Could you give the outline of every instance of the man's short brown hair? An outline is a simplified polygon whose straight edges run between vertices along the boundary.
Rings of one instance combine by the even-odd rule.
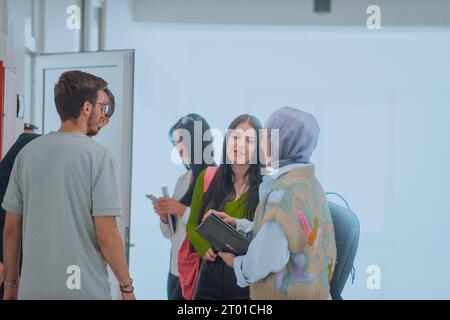
[[[108,83],[103,79],[94,75],[76,70],[74,71],[68,71],[63,73],[60,77],[54,89],[54,98],[57,111],[62,121],[65,121],[71,119],[77,119],[81,112],[81,108],[85,102],[90,102],[95,107],[98,91],[107,89]]]

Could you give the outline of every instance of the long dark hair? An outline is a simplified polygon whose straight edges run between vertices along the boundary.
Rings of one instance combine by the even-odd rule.
[[[235,198],[236,194],[234,187],[234,173],[231,167],[232,165],[227,162],[227,138],[225,138],[223,145],[222,162],[215,175],[208,190],[204,195],[201,208],[201,217],[206,213],[207,209],[223,210],[226,203]],[[258,119],[248,114],[244,114],[233,120],[228,129],[231,130],[236,129],[238,125],[247,122],[256,132],[257,139],[255,152],[257,159],[256,164],[250,164],[249,168],[245,174],[244,178],[248,186],[248,195],[246,201],[244,210],[245,218],[249,220],[253,220],[254,214],[259,201],[259,185],[262,180],[260,155],[259,151],[260,145],[260,138],[259,131],[262,127]]]
[[[210,130],[210,127],[206,120],[201,116],[197,114],[189,114],[179,119],[170,129],[169,132],[169,139],[174,146],[175,142],[172,137],[174,131],[179,129],[183,129],[188,131],[190,135],[190,148],[189,152],[190,164],[184,163],[185,168],[188,170],[192,170],[193,178],[188,190],[179,202],[186,206],[190,206],[191,204],[196,181],[200,173],[209,165],[213,165],[215,163],[207,164],[203,156],[206,148],[210,142],[203,140],[203,135],[206,131]],[[202,136],[201,163],[195,163],[194,158],[194,149],[196,145],[194,140],[196,136],[194,133],[195,126],[195,122],[201,122],[202,131],[200,136]]]

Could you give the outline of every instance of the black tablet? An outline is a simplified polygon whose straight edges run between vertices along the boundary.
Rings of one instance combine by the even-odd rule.
[[[235,256],[245,255],[248,249],[250,242],[247,238],[215,214],[211,214],[208,218],[203,221],[195,230],[212,245],[216,250],[220,251],[233,253]]]

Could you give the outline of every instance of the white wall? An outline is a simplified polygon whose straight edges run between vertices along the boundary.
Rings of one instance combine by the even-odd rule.
[[[180,115],[190,112],[197,112],[205,116],[213,127],[224,130],[233,117],[241,113],[253,113],[263,121],[275,109],[285,104],[312,111],[320,121],[322,132],[315,159],[324,189],[343,192],[360,216],[362,231],[356,265],[357,277],[354,285],[348,284],[343,298],[367,299],[450,298],[450,276],[446,270],[450,259],[446,244],[450,242],[450,235],[447,231],[450,221],[450,203],[446,201],[449,191],[448,182],[450,178],[449,117],[450,32],[431,28],[426,31],[402,29],[378,32],[355,28],[322,28],[254,27],[154,24],[133,21],[133,5],[121,0],[110,0],[107,5],[105,46],[107,50],[136,48],[134,113],[133,180],[131,240],[136,245],[131,251],[131,270],[135,280],[137,295],[141,298],[165,298],[165,285],[169,256],[169,244],[159,233],[158,222],[144,193],[158,193],[160,186],[167,184],[172,187],[183,169],[171,163],[167,131]],[[382,290],[368,290],[366,286],[366,267],[374,264],[380,266],[382,273]]]
[[[72,5],[76,5],[82,9],[82,0],[42,0],[40,15],[41,29],[41,48],[40,53],[47,53],[78,52],[82,47],[81,30],[67,28],[66,22],[70,15],[67,12],[67,8]]]
[[[32,112],[30,112],[33,106],[31,72],[32,65],[31,56],[36,53],[74,52],[80,50],[81,46],[80,30],[69,30],[66,26],[66,22],[68,15],[66,12],[67,7],[73,4],[81,6],[82,0],[0,0],[0,10],[5,10],[0,13],[0,26],[6,26],[7,32],[0,31],[0,60],[4,60],[7,68],[14,71],[16,78],[16,92],[12,93],[23,95],[26,106],[25,117],[25,121],[34,123]],[[32,20],[31,4],[33,1],[37,11],[36,17],[39,23],[35,24],[37,27],[35,40],[30,37]],[[15,126],[17,137],[23,130],[23,120],[17,119]],[[27,53],[26,48],[31,51]],[[30,29],[26,29],[28,25]]]
[[[15,72],[16,76],[16,93],[24,96],[26,105],[25,121],[34,123],[31,110],[33,101],[31,88],[32,84],[31,80],[32,72],[31,55],[38,53],[72,52],[80,50],[81,46],[80,30],[69,30],[66,26],[66,22],[68,15],[66,12],[67,7],[73,4],[81,6],[83,0],[0,0],[1,2],[0,10],[6,9],[0,16],[0,25],[6,26],[7,33],[0,31],[0,60],[4,60],[7,67]],[[32,14],[31,9],[31,1],[33,1],[38,13],[36,17],[40,24],[37,22],[36,39],[29,38],[30,32],[26,25],[32,25],[31,18]],[[16,119],[16,135],[19,135],[23,130],[23,120]],[[27,45],[30,51],[28,57],[26,49]]]
[[[0,60],[4,60],[7,67],[16,69],[17,75],[17,83],[18,93],[23,94],[24,92],[24,70],[25,48],[25,35],[24,26],[26,7],[26,3],[22,1],[0,0],[7,3],[6,7],[8,11],[6,16],[7,18],[7,23],[8,34],[3,34],[0,29]]]
[[[371,5],[378,5],[381,10],[382,22],[383,26],[450,26],[450,2],[446,0],[358,0],[331,0],[331,13],[314,13],[314,0],[231,0],[223,1],[201,0],[132,0],[134,7],[133,13],[135,20],[145,22],[194,23],[260,25],[290,25],[313,26],[365,26],[367,17],[366,10]]]
[[[24,1],[1,0],[0,10],[4,10],[6,7],[6,16],[3,11],[0,17],[0,25],[5,25],[7,30],[6,34],[0,30],[0,60],[3,60],[6,67],[15,73],[15,86],[16,90],[13,94],[17,94],[24,95],[25,89],[25,30],[26,2]],[[23,121],[18,119],[17,118],[15,126],[16,136],[23,132]],[[15,109],[15,105],[6,105],[5,108],[13,108],[13,114]]]

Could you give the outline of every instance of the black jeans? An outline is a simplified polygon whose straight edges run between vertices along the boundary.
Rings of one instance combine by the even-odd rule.
[[[194,295],[194,300],[250,300],[249,293],[249,287],[244,288],[238,287],[234,269],[226,265],[220,257],[217,257],[215,262],[211,262],[203,260],[200,271],[196,288]]]
[[[167,283],[167,294],[168,300],[184,300],[183,296],[182,295],[181,286],[179,281],[179,277],[175,276],[170,271],[168,276]]]

